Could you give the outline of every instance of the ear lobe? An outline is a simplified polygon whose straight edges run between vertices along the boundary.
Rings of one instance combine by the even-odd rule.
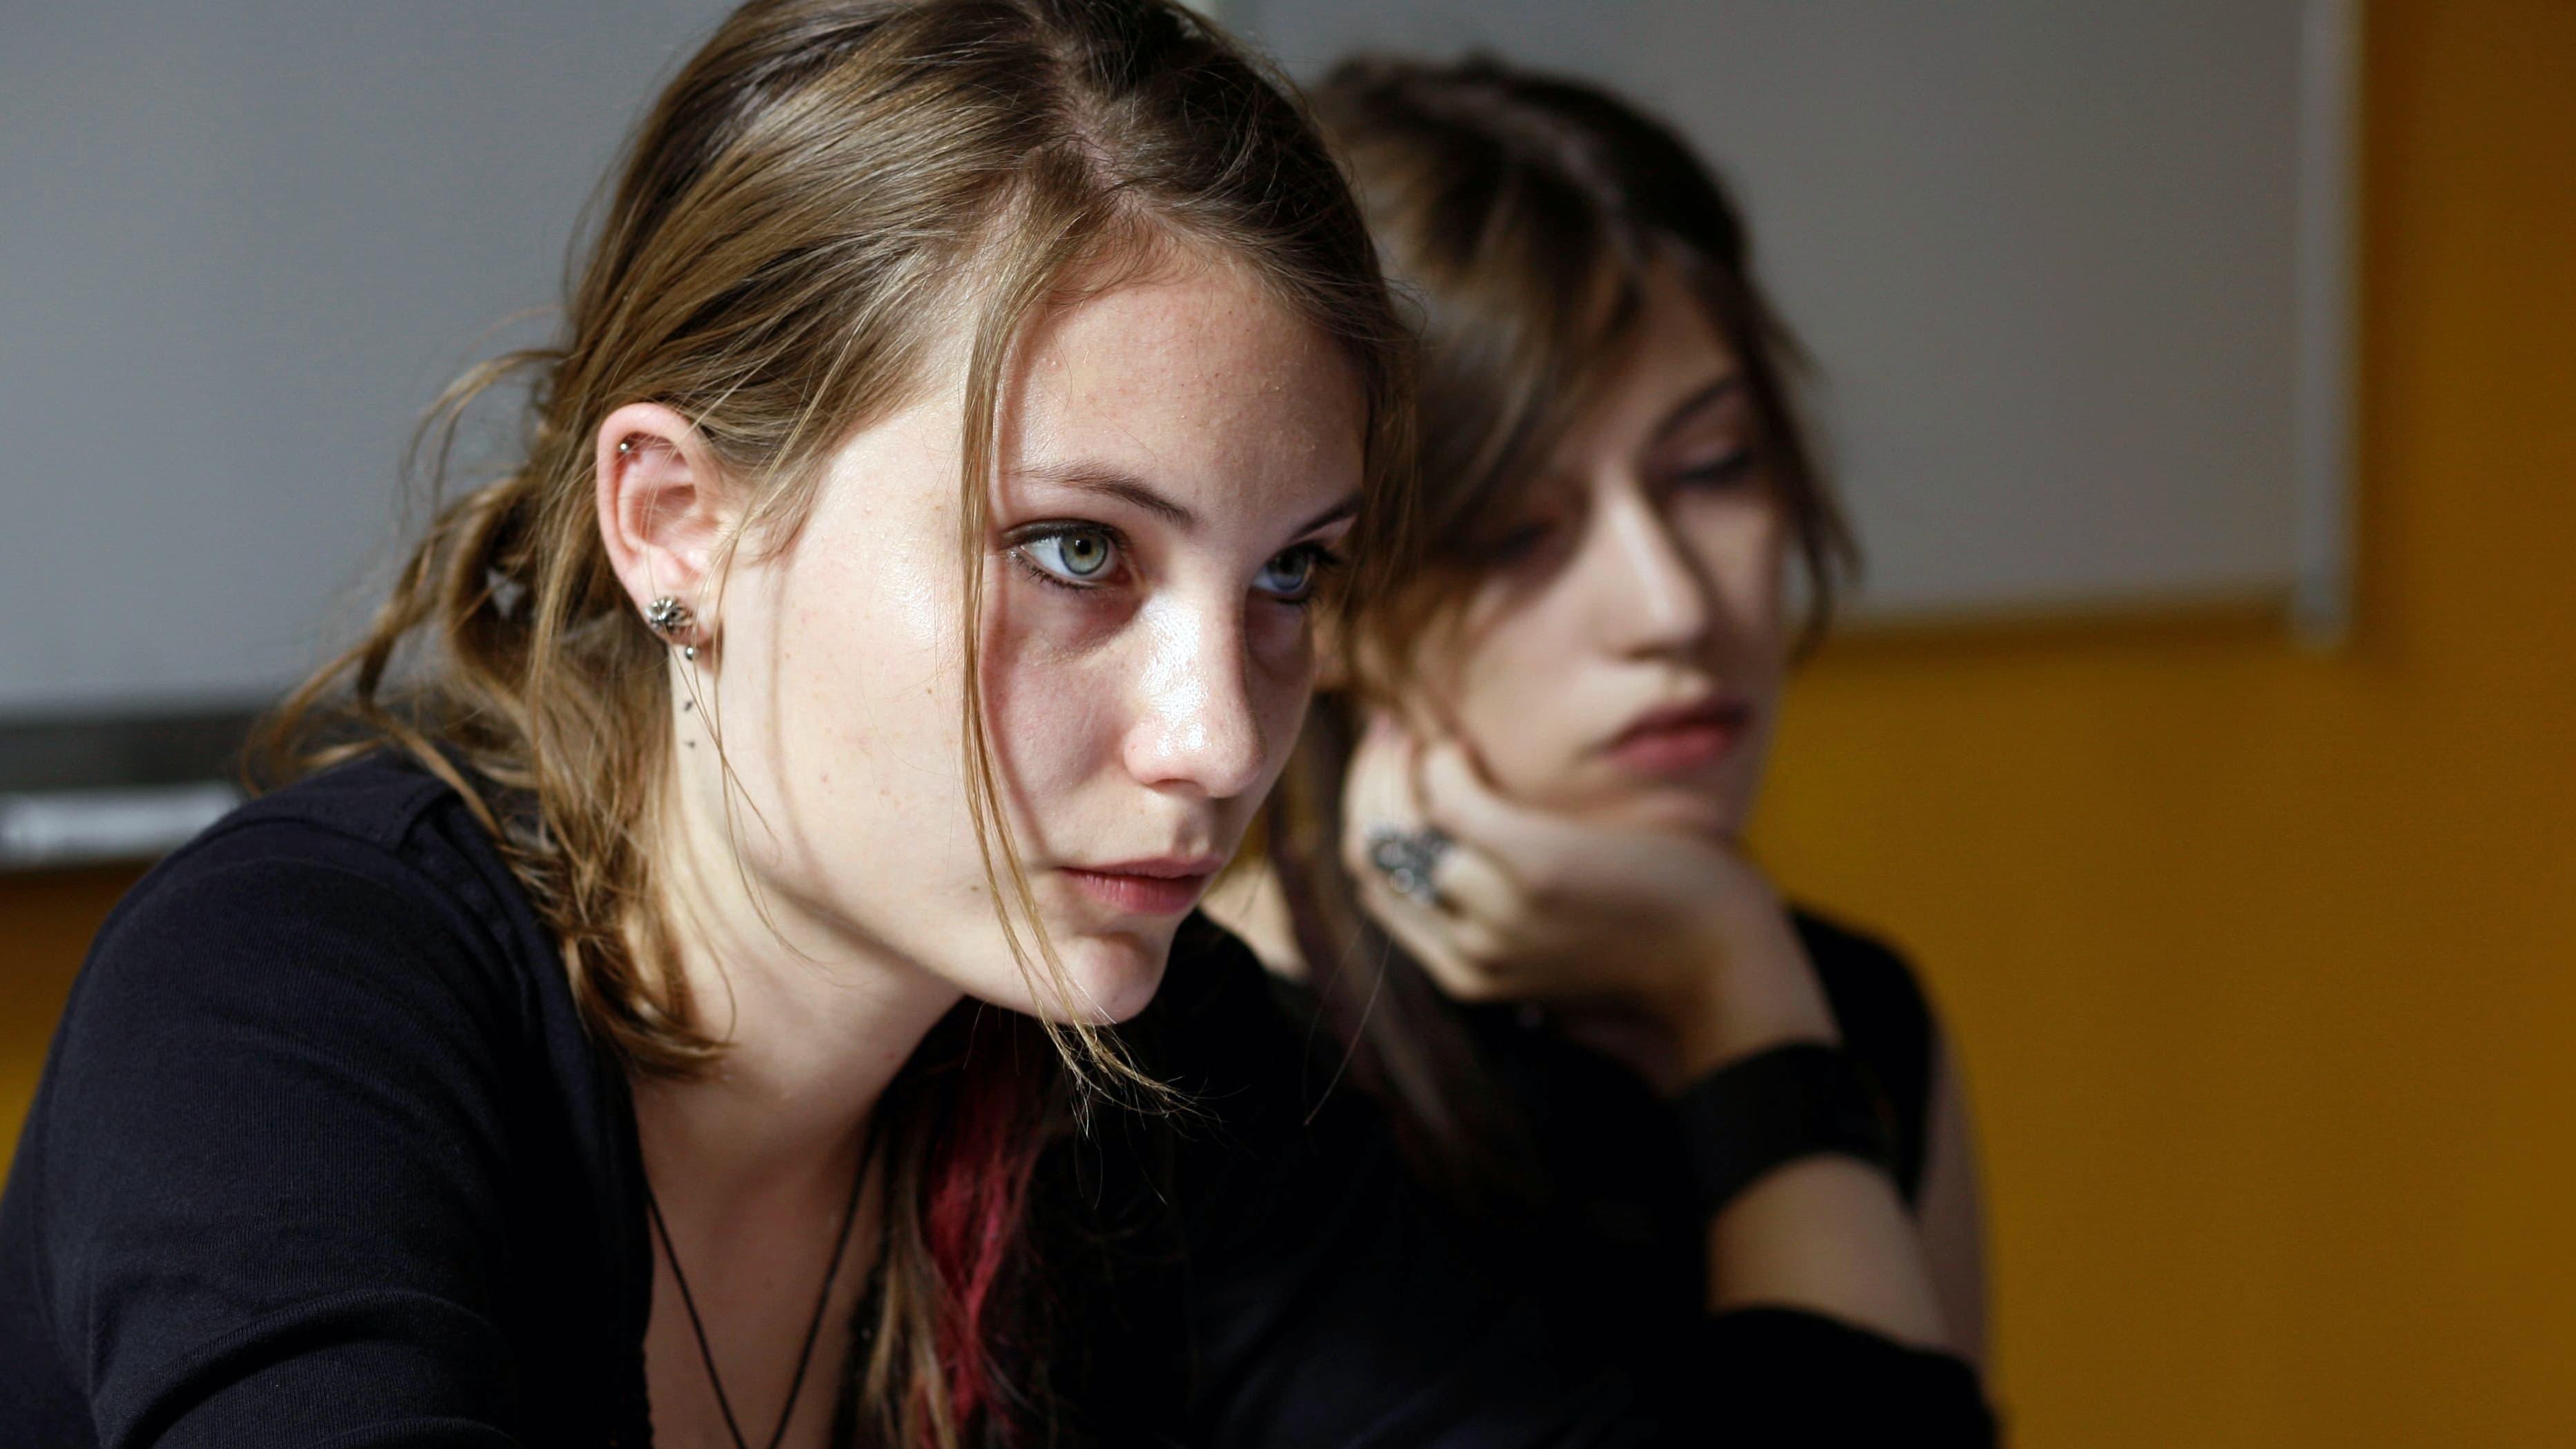
[[[711,572],[734,523],[733,502],[702,434],[676,411],[657,404],[628,404],[609,414],[594,437],[598,523],[609,560],[638,614],[650,614],[657,600],[672,599],[688,610],[700,631],[710,627]]]

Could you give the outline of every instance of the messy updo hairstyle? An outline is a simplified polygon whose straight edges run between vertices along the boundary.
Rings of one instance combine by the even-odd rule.
[[[528,387],[523,443],[500,476],[460,493],[434,484],[432,520],[361,639],[280,706],[254,751],[254,783],[274,786],[366,751],[397,748],[460,789],[555,933],[583,1017],[595,1039],[637,1074],[687,1078],[723,1053],[686,987],[647,834],[671,772],[671,650],[637,615],[608,562],[595,511],[594,433],[617,406],[654,401],[687,417],[753,502],[740,547],[783,547],[841,441],[932,391],[945,339],[964,337],[965,785],[1004,930],[1033,984],[1071,1026],[1049,1027],[1073,1076],[1090,1083],[1136,1078],[1112,1039],[1082,1023],[1010,838],[983,714],[977,628],[1002,387],[1014,346],[1043,308],[1183,253],[1222,258],[1344,349],[1367,402],[1366,487],[1340,600],[1359,608],[1381,590],[1398,548],[1409,447],[1408,353],[1356,206],[1294,93],[1226,36],[1170,0],[754,0],[727,18],[662,91],[631,142],[576,270],[558,343],[494,360],[451,387],[415,454],[437,481],[466,407],[501,382]],[[1014,1399],[1010,1285],[1045,1073],[991,1049],[968,1058],[955,1020],[926,1040],[879,1108],[889,1174],[882,1308],[858,1395],[870,1440],[910,1447],[1001,1439]]]
[[[1856,557],[1849,531],[1803,432],[1793,393],[1802,355],[1753,278],[1746,226],[1723,185],[1670,127],[1595,86],[1478,57],[1444,64],[1365,56],[1342,63],[1313,90],[1313,105],[1351,174],[1395,285],[1419,309],[1418,432],[1421,479],[1414,505],[1423,563],[1355,621],[1354,661],[1415,659],[1442,646],[1562,439],[1602,401],[1660,269],[1677,276],[1732,353],[1753,421],[1752,448],[1789,533],[1806,599],[1802,644],[1820,639]],[[1454,1008],[1392,942],[1368,925],[1337,865],[1341,780],[1358,732],[1349,699],[1316,709],[1268,821],[1269,841],[1299,924],[1300,949],[1329,1021],[1352,1045],[1354,1073],[1392,1102],[1418,1166],[1458,1192],[1536,1191],[1513,1161],[1520,1133],[1478,1071]]]

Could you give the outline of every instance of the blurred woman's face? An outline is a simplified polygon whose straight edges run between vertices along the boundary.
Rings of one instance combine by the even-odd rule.
[[[1070,975],[1076,1015],[1101,1022],[1132,1015],[1156,990],[1175,928],[1232,850],[1295,739],[1315,667],[1311,598],[1362,489],[1365,401],[1344,353],[1231,265],[1179,258],[1149,278],[1058,308],[1035,323],[1005,389],[999,419],[1000,481],[983,538],[982,709],[1006,811],[1042,917]],[[721,601],[721,730],[738,781],[737,840],[757,889],[807,927],[790,940],[870,944],[991,1003],[1060,1018],[1066,1010],[1024,981],[999,926],[963,783],[961,382],[846,440],[792,545],[737,567]],[[710,748],[682,760],[701,817],[723,808]]]
[[[1523,514],[1502,523],[1489,569],[1475,587],[1447,656],[1424,661],[1434,705],[1475,749],[1498,787],[1521,800],[1596,821],[1733,838],[1752,807],[1785,675],[1784,518],[1762,458],[1737,359],[1676,275],[1656,276],[1633,334],[1598,393],[1600,400],[1534,481]]]

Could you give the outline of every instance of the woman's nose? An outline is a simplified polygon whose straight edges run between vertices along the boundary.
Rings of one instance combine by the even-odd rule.
[[[1172,602],[1150,608],[1143,622],[1145,655],[1136,674],[1133,717],[1124,743],[1125,766],[1137,780],[1152,787],[1188,787],[1218,800],[1252,792],[1263,778],[1266,744],[1254,694],[1243,609]]]
[[[1708,578],[1665,514],[1648,499],[1632,495],[1616,498],[1598,512],[1585,565],[1588,585],[1610,642],[1620,653],[1657,653],[1692,647],[1702,641],[1712,626],[1715,610]]]

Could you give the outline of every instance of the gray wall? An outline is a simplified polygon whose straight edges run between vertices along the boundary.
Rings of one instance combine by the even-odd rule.
[[[1864,608],[1885,617],[2133,607],[2289,592],[2305,560],[2335,588],[2340,378],[2326,375],[2325,456],[2299,457],[2301,0],[1232,0],[1226,11],[1306,77],[1357,45],[1449,58],[1471,47],[1612,82],[1676,121],[1720,167],[1747,206],[1762,274],[1821,365],[1819,412],[1872,561]],[[2302,470],[2330,496],[2299,501]]]
[[[728,7],[719,0],[307,0],[87,0],[10,6],[0,53],[0,618],[0,717],[127,712],[260,697],[298,676],[359,607],[349,588],[391,532],[397,461],[413,422],[459,366],[503,343],[543,339],[544,319],[485,335],[496,322],[556,302],[567,238],[617,143],[668,70]]]
[[[618,140],[670,67],[726,7],[721,0],[228,0],[86,0],[11,7],[0,65],[0,620],[0,721],[171,710],[259,699],[301,674],[365,604],[356,584],[391,535],[397,459],[414,420],[462,363],[547,332],[546,318],[487,329],[557,299],[566,240]],[[1823,364],[1822,411],[1874,557],[1874,605],[1899,614],[2161,599],[2283,588],[2298,544],[2291,493],[2297,0],[1942,0],[1234,0],[1223,9],[1305,69],[1361,40],[1449,52],[1468,42],[1620,81],[1685,123],[1743,189],[1773,286]]]

